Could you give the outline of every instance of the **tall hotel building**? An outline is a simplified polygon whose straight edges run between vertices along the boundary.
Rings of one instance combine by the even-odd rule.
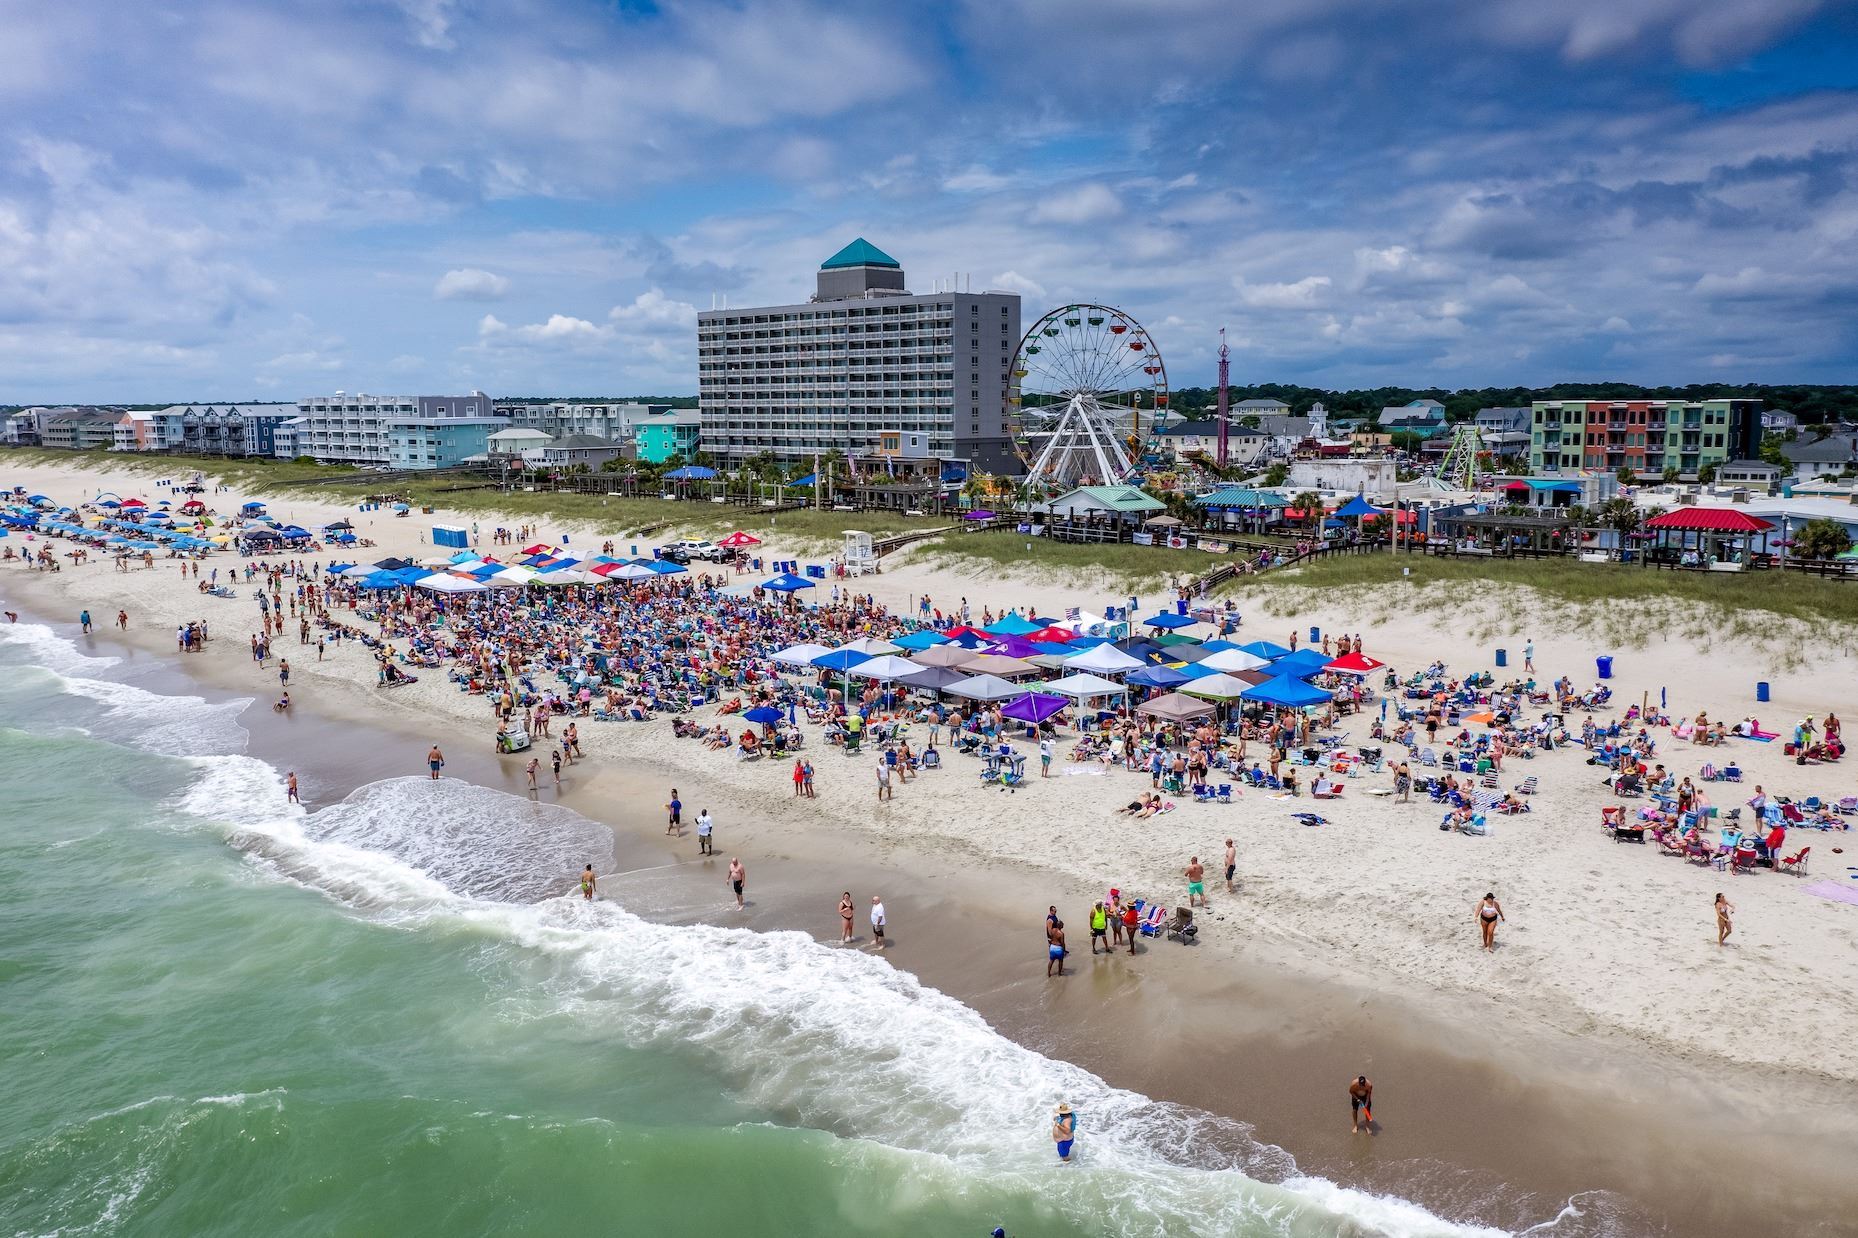
[[[803,304],[700,312],[697,325],[702,448],[728,464],[771,451],[783,463],[806,462],[830,450],[861,454],[872,450],[885,430],[920,435],[930,456],[967,461],[979,471],[1021,472],[1007,425],[1005,399],[1006,373],[1020,338],[1020,297],[1006,292],[911,294],[899,262],[860,238],[831,257],[818,270],[815,295]]]

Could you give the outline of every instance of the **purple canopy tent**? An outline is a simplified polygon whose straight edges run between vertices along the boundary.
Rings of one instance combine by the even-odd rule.
[[[1001,716],[1037,725],[1073,704],[1067,697],[1030,692],[1011,701],[1001,709]]]

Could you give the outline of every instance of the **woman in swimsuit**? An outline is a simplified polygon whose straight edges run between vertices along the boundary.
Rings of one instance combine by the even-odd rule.
[[[1494,893],[1487,893],[1476,909],[1475,915],[1481,926],[1483,948],[1487,951],[1494,951],[1494,936],[1497,923],[1505,918],[1499,902],[1495,898]]]
[[[850,943],[853,939],[853,922],[855,909],[851,894],[847,890],[842,896],[838,909],[842,922],[842,929],[841,942]]]
[[[1720,891],[1715,896],[1714,907],[1719,935],[1719,947],[1724,945],[1733,928],[1732,917],[1736,909]]]

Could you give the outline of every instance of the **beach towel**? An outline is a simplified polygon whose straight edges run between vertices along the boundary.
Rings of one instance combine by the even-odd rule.
[[[1306,826],[1319,826],[1328,824],[1326,819],[1316,814],[1310,813],[1297,813],[1292,815],[1294,819],[1298,820]]]
[[[1850,885],[1843,885],[1831,880],[1823,880],[1803,887],[1803,892],[1812,895],[1834,901],[1858,905],[1858,884]]]
[[[1757,731],[1742,737],[1754,740],[1758,742],[1770,742],[1779,737],[1778,733],[1773,733]]]

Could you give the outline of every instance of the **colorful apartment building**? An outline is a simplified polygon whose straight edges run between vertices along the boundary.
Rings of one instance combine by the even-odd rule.
[[[1681,477],[1694,478],[1703,468],[1758,456],[1762,432],[1760,400],[1720,398],[1693,402],[1645,400],[1609,401],[1560,400],[1535,402],[1531,409],[1529,465],[1534,473],[1552,473],[1629,469],[1637,476],[1656,476],[1674,467]]]

